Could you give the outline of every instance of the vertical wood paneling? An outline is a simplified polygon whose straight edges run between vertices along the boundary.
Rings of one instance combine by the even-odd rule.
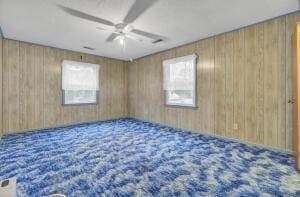
[[[99,97],[99,106],[98,119],[108,119],[109,109],[109,99],[108,95],[109,91],[109,84],[106,82],[109,82],[109,78],[108,67],[103,66],[101,65],[105,65],[108,63],[103,59],[98,57],[97,62],[101,67],[100,72],[100,80],[99,78],[100,83],[100,87],[101,91]],[[107,113],[104,113],[105,112]]]
[[[214,131],[214,86],[214,40],[210,39],[197,43],[196,48],[196,52],[198,55],[197,76],[198,104],[198,108],[196,117],[194,119],[194,126],[197,130],[206,131]],[[205,106],[207,107],[200,107]]]
[[[149,111],[147,105],[147,100],[150,98],[147,96],[148,90],[148,81],[149,75],[147,75],[147,68],[146,68],[148,64],[143,64],[144,66],[142,67],[141,74],[139,78],[139,82],[140,86],[143,91],[142,92],[142,100],[145,101],[141,103],[141,108],[138,110],[143,114],[141,114],[144,119],[147,119]],[[141,109],[143,110],[140,110]]]
[[[226,131],[226,64],[225,60],[226,52],[226,41],[227,35],[221,35],[223,36],[216,37],[215,40],[215,59],[214,80],[214,97],[215,113],[214,111],[215,117],[214,122],[215,128],[215,134],[218,135],[223,135]]]
[[[255,57],[256,61],[255,72],[255,102],[256,104],[255,109],[256,125],[255,130],[255,134],[252,139],[253,139],[253,143],[254,142],[261,144],[263,143],[264,137],[263,133],[264,127],[264,74],[264,31],[263,24],[260,24],[255,27],[255,33],[256,37],[255,42],[256,48]]]
[[[4,40],[3,59],[3,105],[3,121],[4,119],[3,129],[5,133],[9,133],[40,128],[51,127],[100,120],[123,117],[127,117],[127,64],[122,61],[88,55],[46,47],[39,46],[11,40]],[[100,105],[62,106],[61,79],[61,64],[64,59],[78,61],[83,61],[93,63],[97,63],[101,65],[100,74]]]
[[[44,83],[45,91],[45,98],[44,107],[45,111],[44,115],[45,121],[51,127],[57,125],[57,123],[60,119],[60,109],[58,105],[61,103],[60,96],[60,87],[57,81],[57,78],[60,78],[59,73],[60,75],[59,68],[59,62],[60,62],[58,57],[59,55],[56,49],[50,48],[46,48],[44,54],[44,71],[45,71],[44,75],[45,79]],[[50,106],[52,107],[47,107]]]
[[[5,62],[6,63],[4,68],[5,70],[3,71],[7,77],[7,84],[3,84],[3,85],[7,85],[5,93],[9,93],[6,98],[7,103],[4,103],[4,106],[7,106],[7,115],[6,113],[2,114],[6,117],[7,124],[7,128],[10,130],[19,130],[20,128],[20,113],[19,104],[20,90],[19,85],[20,67],[19,63],[20,55],[20,50],[19,43],[17,42],[12,41],[8,41],[6,45],[4,45],[8,48],[6,48],[8,56],[9,56]],[[6,58],[6,56],[3,57]]]
[[[34,53],[33,55],[34,59],[33,61],[34,67],[33,75],[34,77],[34,114],[33,127],[36,128],[41,128],[45,125],[44,116],[44,97],[45,93],[44,88],[45,79],[44,72],[44,48],[40,46],[32,45]]]
[[[8,58],[4,58],[4,57],[8,57],[8,42],[5,42],[3,39],[3,45],[2,43],[3,49],[2,47],[3,53],[2,51],[3,56],[2,65],[2,70],[3,74],[4,72],[7,74],[3,75],[2,84],[2,100],[3,104],[6,103],[6,105],[3,105],[2,112],[2,120],[3,134],[4,132],[4,131],[9,129],[9,120],[8,116],[9,110],[8,102],[9,88],[9,77],[8,62]]]
[[[245,29],[245,77],[245,134],[244,139],[254,142],[262,142],[261,135],[263,128],[263,96],[264,90],[263,83],[264,85],[263,76],[263,51],[262,53],[263,45],[263,36],[264,30],[262,25],[257,25],[257,26]]]
[[[255,55],[255,30],[254,28],[250,28],[245,30],[245,60],[244,64],[245,70],[245,134],[244,139],[254,140],[253,139],[253,135],[255,131],[255,115],[254,117],[255,111],[255,69],[256,63],[254,59]]]
[[[20,87],[19,95],[19,99],[20,121],[20,128],[25,128],[23,129],[27,130],[33,127],[34,119],[31,117],[34,117],[34,99],[35,101],[34,92],[34,76],[32,76],[32,73],[34,73],[34,48],[32,47],[28,44],[22,44],[24,45],[20,45],[20,56],[20,60],[19,67],[20,65],[19,80],[19,89]]]
[[[128,78],[127,80],[128,74],[128,63],[126,62],[121,62],[121,64],[119,66],[119,72],[120,77],[118,86],[119,94],[119,99],[123,100],[122,101],[119,110],[118,114],[119,113],[123,114],[123,113],[127,112],[128,104],[128,98],[127,100],[128,92]],[[125,84],[122,84],[123,83]]]
[[[232,137],[233,135],[233,130],[234,118],[233,120],[234,114],[234,97],[233,99],[234,91],[234,75],[233,77],[234,71],[234,53],[233,55],[234,49],[234,45],[233,33],[228,33],[225,42],[225,53],[226,51],[225,60],[225,76],[226,82],[225,80],[226,87],[225,104],[226,120],[225,118],[226,125],[226,129],[223,134],[225,136]]]
[[[295,30],[296,22],[300,20],[300,13],[294,13],[296,14],[288,15],[286,18],[286,29],[285,46],[286,54],[285,52],[286,64],[286,91],[285,89],[286,96],[286,100],[292,100],[293,98],[293,87],[292,83],[293,77],[293,69],[292,55],[291,57],[292,51],[292,36]],[[293,146],[293,104],[286,102],[286,149],[292,150]]]
[[[238,127],[233,131],[233,136],[234,138],[245,139],[244,132],[245,134],[245,69],[243,65],[245,60],[245,33],[244,29],[241,29],[241,30],[234,32],[234,67],[233,71],[234,89],[234,113],[233,118],[234,123],[236,123]]]
[[[286,24],[285,18],[281,18],[283,19],[278,20],[278,71],[278,80],[277,78],[278,84],[278,108],[277,106],[278,112],[278,123],[277,121],[278,133],[277,146],[280,148],[285,149],[286,145],[286,105],[287,101],[285,92],[286,88],[286,54],[285,52],[286,48],[285,42],[286,44],[286,28],[285,24]]]
[[[110,114],[109,118],[113,117],[116,108],[112,108],[113,105],[115,105],[118,106],[119,104],[119,103],[116,105],[116,103],[114,99],[115,99],[116,93],[114,92],[116,92],[114,88],[110,88],[109,98]],[[111,65],[110,74],[110,78],[112,79],[110,85],[110,87],[114,87],[115,85],[115,81],[117,78],[117,76],[113,73],[116,73],[117,68],[115,64],[114,63]]]
[[[282,18],[278,20],[274,20],[264,24],[264,87],[265,91],[264,98],[264,143],[271,146],[276,146],[278,139],[278,109],[279,97],[278,99],[279,89],[278,87],[279,83],[278,79],[279,73],[279,68],[281,61],[282,56],[279,53],[281,45],[280,40],[280,34],[279,32],[284,30],[280,26]]]
[[[122,113],[120,114],[125,114],[129,115],[128,112],[129,101],[128,100],[128,89],[129,85],[128,78],[128,62],[120,62],[122,71],[121,70],[122,79],[120,83],[120,89],[122,90],[121,99],[123,101],[122,103],[122,108],[121,106]]]
[[[154,55],[139,59],[129,64],[129,95],[130,99],[129,112],[132,117],[144,119],[178,127],[229,137],[278,148],[292,150],[292,104],[287,103],[292,97],[292,83],[291,36],[295,27],[295,22],[300,20],[300,14],[296,13],[253,26],[245,28],[174,49],[162,52]],[[197,82],[198,106],[196,110],[168,107],[163,105],[164,99],[152,99],[153,95],[158,95],[163,85],[162,60],[197,52],[199,58],[197,67],[198,77]],[[154,117],[153,109],[160,112],[159,118]],[[155,109],[160,105],[160,110]],[[238,128],[233,128],[235,123]],[[160,82],[157,76],[161,77]]]
[[[134,99],[137,99],[137,95],[136,97],[137,91],[136,92],[137,86],[137,70],[135,62],[133,62],[128,68],[128,86],[130,87],[128,90],[128,96],[129,102],[128,109],[130,109],[129,112],[129,116],[132,117],[136,117],[136,108],[134,104],[135,103],[139,103]]]

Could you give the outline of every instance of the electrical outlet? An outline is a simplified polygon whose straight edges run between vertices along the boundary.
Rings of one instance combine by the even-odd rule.
[[[238,129],[238,124],[234,123],[233,125],[233,129],[236,130]]]

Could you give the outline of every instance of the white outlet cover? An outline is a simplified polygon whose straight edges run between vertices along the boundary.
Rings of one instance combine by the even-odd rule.
[[[3,180],[0,181],[0,196],[7,197],[16,197],[16,178],[14,177],[12,178],[11,178]],[[7,186],[3,187],[1,187],[3,181],[6,181],[4,180],[9,180],[9,184]]]

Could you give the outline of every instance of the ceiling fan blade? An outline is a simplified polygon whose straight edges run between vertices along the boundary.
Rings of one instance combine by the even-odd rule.
[[[125,37],[135,41],[142,42],[143,40],[132,35],[126,34],[125,33]]]
[[[108,29],[100,27],[96,27],[96,29],[103,31],[110,31]]]
[[[163,38],[162,36],[151,33],[146,32],[141,30],[136,29],[132,29],[134,30],[131,30],[131,32],[141,36],[143,36],[154,40],[163,39]]]
[[[120,35],[116,33],[112,33],[106,40],[107,42],[111,42],[115,40],[115,39]]]
[[[114,24],[113,22],[94,16],[90,15],[74,9],[62,6],[63,5],[58,5],[59,9],[60,8],[67,13],[73,16],[87,20],[99,23],[110,26],[113,26]]]
[[[152,6],[158,0],[135,0],[135,2],[130,9],[127,14],[123,21],[124,23],[128,24],[133,22],[144,12]]]

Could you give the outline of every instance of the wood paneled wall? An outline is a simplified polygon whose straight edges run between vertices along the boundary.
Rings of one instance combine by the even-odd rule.
[[[38,128],[44,128],[77,123],[117,118],[128,116],[127,109],[127,64],[126,62],[84,54],[35,45],[11,40],[3,40],[3,129],[4,133],[9,133],[30,130]],[[81,57],[84,62],[96,63],[101,65],[100,74],[100,101],[99,105],[65,106],[61,106],[61,64],[63,59],[81,61]]]
[[[11,40],[0,40],[0,82],[2,86],[0,93],[0,125],[5,133],[9,133],[28,130],[123,117],[127,117],[129,107],[129,116],[178,127],[241,140],[292,151],[293,141],[293,116],[292,112],[293,106],[288,101],[292,99],[292,55],[291,38],[297,21],[300,21],[300,13],[298,12],[256,25],[200,41],[184,46],[139,59],[131,63],[116,60],[30,44]],[[162,65],[163,60],[185,55],[195,53],[199,55],[197,78],[198,109],[190,109],[166,107],[164,103]],[[97,63],[101,65],[100,78],[100,104],[84,106],[61,106],[61,63],[63,59]],[[234,129],[236,123],[238,128]]]
[[[136,60],[129,65],[129,109],[131,117],[142,119],[178,127],[241,140],[287,150],[292,150],[292,134],[293,130],[292,105],[288,102],[292,97],[292,57],[291,36],[294,30],[296,21],[300,21],[300,12],[221,35],[167,51]],[[179,108],[164,107],[162,60],[187,55],[195,52],[199,56],[197,78],[198,107],[196,110]],[[234,124],[237,124],[238,128],[234,130]]]

